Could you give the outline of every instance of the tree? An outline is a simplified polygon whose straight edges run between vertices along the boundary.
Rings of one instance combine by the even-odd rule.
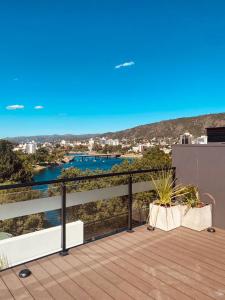
[[[35,155],[35,159],[37,163],[43,163],[48,162],[49,156],[49,151],[45,148],[40,148],[36,151]]]
[[[11,234],[14,236],[16,236],[27,233],[42,229],[46,226],[43,214],[33,214],[35,215],[31,215],[17,218],[9,219],[4,221],[0,221],[0,232],[6,232]]]
[[[152,168],[169,167],[171,166],[171,156],[163,151],[157,146],[156,147],[150,148],[144,152],[143,157],[141,161],[143,164],[144,165],[145,165]]]
[[[0,140],[0,182],[4,182],[8,181],[13,182],[24,182],[31,181],[32,179],[32,174],[29,168],[27,168],[23,162],[19,157],[13,150],[13,144],[5,140]]]
[[[102,150],[102,146],[100,144],[94,143],[93,148],[92,146],[92,151],[101,152]]]

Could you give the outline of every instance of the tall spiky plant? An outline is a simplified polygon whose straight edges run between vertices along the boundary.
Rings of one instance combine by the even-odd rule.
[[[181,197],[188,193],[186,187],[180,184],[179,185],[175,185],[175,179],[173,179],[172,172],[170,171],[162,171],[159,178],[157,180],[152,177],[152,179],[155,189],[157,196],[155,203],[156,204],[164,206],[170,206],[176,203],[180,197]]]
[[[151,219],[154,215],[153,221],[154,225],[151,225],[151,228],[155,228],[157,226],[157,222],[160,210],[160,206],[162,206],[166,207],[165,214],[167,225],[169,224],[169,217],[171,218],[172,217],[175,223],[175,218],[173,214],[173,210],[171,209],[168,211],[167,207],[170,208],[175,205],[180,203],[179,198],[184,196],[187,192],[186,187],[180,184],[178,185],[175,184],[175,179],[174,179],[171,171],[166,170],[161,172],[159,178],[158,176],[157,180],[153,177],[152,176],[152,180],[156,193],[156,199],[153,203],[157,205],[157,209],[156,212],[153,208],[153,206],[150,206],[149,215],[147,222],[148,224],[150,221],[150,217]],[[152,210],[155,211],[153,215]]]

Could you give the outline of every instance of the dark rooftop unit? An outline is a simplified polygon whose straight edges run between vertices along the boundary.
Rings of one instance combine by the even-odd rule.
[[[213,127],[209,128],[206,128],[208,139],[208,143],[225,143],[225,127]]]

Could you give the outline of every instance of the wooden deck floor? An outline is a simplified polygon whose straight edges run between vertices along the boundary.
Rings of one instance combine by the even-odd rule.
[[[120,300],[133,299],[160,299],[164,300],[171,299],[181,300],[188,299],[208,300],[213,299],[225,299],[225,231],[217,229],[216,233],[212,234],[205,232],[197,232],[182,228],[169,232],[163,232],[159,230],[152,232],[147,231],[145,226],[134,229],[134,233],[123,232],[70,250],[70,255],[63,257],[53,255],[24,265],[32,270],[32,275],[25,279],[19,279],[18,274],[21,267],[14,268],[0,273],[0,299],[77,299],[81,300],[86,299],[116,299]]]

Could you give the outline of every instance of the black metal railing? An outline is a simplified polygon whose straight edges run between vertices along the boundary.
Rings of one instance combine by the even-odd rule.
[[[157,168],[141,170],[126,171],[122,172],[112,173],[106,173],[94,175],[84,176],[79,176],[72,178],[66,178],[54,180],[37,182],[20,183],[16,184],[2,185],[0,187],[0,191],[20,188],[40,186],[42,185],[59,184],[61,185],[61,248],[60,255],[68,255],[68,250],[66,246],[66,220],[67,214],[66,210],[67,206],[67,187],[66,183],[73,182],[79,182],[87,180],[94,180],[102,178],[116,177],[123,176],[128,176],[128,217],[127,232],[133,232],[132,216],[133,200],[133,176],[136,175],[152,173],[156,173],[164,171],[171,171],[172,173],[173,182],[175,182],[176,174],[176,169],[173,167],[169,168]]]

